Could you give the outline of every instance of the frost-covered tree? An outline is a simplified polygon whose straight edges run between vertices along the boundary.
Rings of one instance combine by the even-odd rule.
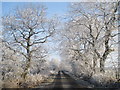
[[[95,73],[97,64],[97,62],[100,67],[100,71],[103,72],[105,71],[105,62],[110,54],[110,53],[114,51],[115,46],[113,45],[118,44],[117,39],[118,32],[117,31],[117,27],[118,27],[117,23],[118,19],[117,18],[119,2],[112,2],[106,3],[108,2],[102,3],[95,2],[93,3],[83,3],[79,2],[81,3],[72,3],[70,6],[69,17],[67,23],[65,27],[65,31],[63,31],[63,38],[64,36],[63,42],[65,42],[65,44],[63,44],[63,47],[65,47],[63,51],[63,53],[65,52],[70,56],[72,57],[71,60],[78,60],[82,63],[84,63],[82,66],[86,67],[84,68],[88,67],[94,71]]]
[[[9,48],[5,46],[5,44],[3,41],[2,46],[2,57],[1,66],[0,64],[2,76],[1,79],[2,77],[2,83],[3,81],[2,86],[3,88],[6,87],[6,83],[13,82],[11,81],[15,80],[21,79],[21,74],[23,71],[23,67],[22,67],[24,64],[24,57],[22,56],[18,53],[14,52],[14,51],[9,49]]]
[[[29,69],[31,66],[32,58],[38,56],[34,56],[37,54],[33,54],[39,49],[40,45],[46,42],[48,37],[49,38],[52,35],[55,29],[56,24],[53,19],[48,19],[46,16],[46,7],[42,5],[36,6],[30,5],[32,6],[28,6],[21,8],[17,8],[15,12],[9,15],[3,17],[3,36],[4,36],[3,40],[5,43],[7,47],[8,47],[15,52],[20,54],[24,56],[25,58],[24,70],[22,74],[22,76],[25,80],[27,73],[28,75]]]
[[[46,57],[48,53],[45,48],[46,47],[40,46],[32,55],[32,61],[31,62],[32,64],[30,68],[31,68],[30,71],[32,74],[37,74],[41,73],[42,70],[46,70],[44,69],[48,66],[45,66],[45,64],[47,61]]]

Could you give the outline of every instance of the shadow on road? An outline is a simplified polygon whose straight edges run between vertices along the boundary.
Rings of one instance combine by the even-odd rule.
[[[60,71],[59,71],[54,80],[54,86],[53,90],[56,90],[58,88],[62,90],[62,86],[61,77]]]

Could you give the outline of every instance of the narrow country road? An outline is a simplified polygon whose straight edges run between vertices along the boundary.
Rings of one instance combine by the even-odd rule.
[[[63,89],[68,88],[70,90],[71,89],[72,90],[76,88],[85,88],[87,87],[82,86],[77,83],[76,82],[76,81],[67,74],[63,72],[60,72],[60,70],[54,79],[54,84],[53,89],[59,88]]]
[[[66,73],[62,71],[59,71],[57,75],[56,73],[55,77],[54,74],[52,80],[53,78],[53,82],[45,86],[41,87],[38,88],[42,88],[37,90],[67,90],[65,89],[70,90],[120,90],[120,89],[116,88],[91,88],[87,87],[90,85],[86,86],[88,85],[84,86],[82,82],[82,81],[79,83]]]

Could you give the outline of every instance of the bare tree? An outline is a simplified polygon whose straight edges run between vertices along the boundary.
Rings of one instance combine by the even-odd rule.
[[[112,3],[112,2],[110,3],[88,3],[90,4],[84,3],[72,3],[70,7],[70,14],[69,18],[70,18],[67,24],[64,34],[65,38],[66,38],[65,41],[67,40],[69,42],[69,46],[67,43],[67,49],[74,51],[74,55],[73,55],[76,60],[83,60],[86,62],[84,63],[92,64],[92,67],[93,71],[95,72],[96,70],[97,62],[99,62],[101,72],[104,72],[105,62],[111,52],[115,50],[114,49],[113,47],[115,43],[117,44],[116,40],[113,38],[115,37],[119,34],[117,31],[117,26],[118,28],[117,21],[117,15],[119,3],[117,2]],[[86,61],[87,59],[87,63]],[[92,63],[91,62],[92,60]],[[91,68],[91,65],[90,66]]]
[[[51,18],[51,20],[46,18],[46,8],[42,5],[38,6],[35,7],[33,6],[29,6],[19,9],[21,8],[16,9],[16,11],[10,15],[6,16],[3,17],[3,23],[4,29],[3,33],[4,37],[3,41],[6,42],[6,46],[10,48],[12,50],[14,50],[14,52],[18,52],[26,58],[26,64],[24,68],[24,72],[23,72],[22,76],[25,80],[27,74],[28,74],[30,66],[31,66],[31,62],[33,53],[37,51],[39,49],[40,45],[46,42],[47,38],[51,36],[53,33],[54,32],[56,23]]]
[[[115,27],[119,25],[116,25],[116,22],[118,18],[117,19],[116,15],[118,11],[119,2],[117,2],[111,6],[113,6],[111,9],[111,13],[109,13],[107,12],[106,14],[106,8],[102,7],[104,8],[101,8],[103,12],[104,27],[105,29],[104,42],[105,48],[104,52],[101,57],[99,55],[98,53],[98,55],[100,58],[100,70],[102,72],[104,72],[104,68],[105,66],[104,65],[105,61],[110,53],[112,53],[110,52],[114,50],[111,49],[110,43],[109,45],[110,41],[110,39],[115,36],[119,34],[116,34],[112,35],[112,30],[115,30],[117,28]]]

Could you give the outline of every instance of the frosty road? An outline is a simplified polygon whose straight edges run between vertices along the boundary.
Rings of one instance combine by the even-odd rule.
[[[54,90],[55,89],[56,90],[56,88],[58,88],[62,90],[68,88],[66,89],[72,90],[76,88],[76,89],[81,88],[88,88],[84,86],[79,84],[70,76],[64,72],[63,71],[59,71],[57,75],[56,73],[56,76],[52,79],[54,79],[53,83],[42,88],[45,88],[43,89],[48,88]]]
[[[54,83],[55,83],[54,86],[54,88],[64,88],[62,89],[67,88],[68,88],[72,90],[74,88],[86,88],[84,86],[78,85],[74,79],[67,74],[63,72],[58,72],[58,74],[56,75]]]

